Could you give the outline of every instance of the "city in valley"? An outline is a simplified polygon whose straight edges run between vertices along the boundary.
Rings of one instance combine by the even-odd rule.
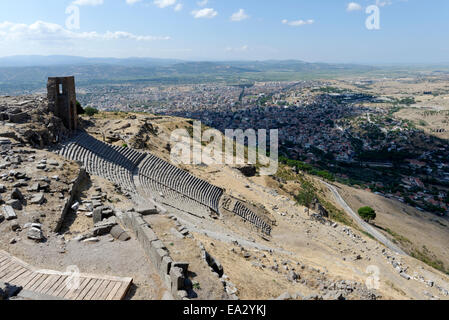
[[[84,105],[107,111],[140,112],[190,118],[223,132],[227,129],[279,129],[279,140],[283,162],[320,177],[370,191],[381,196],[394,199],[418,209],[444,216],[449,213],[449,150],[445,139],[449,138],[449,74],[429,74],[421,77],[385,78],[377,79],[351,78],[338,80],[283,82],[258,82],[248,85],[205,84],[176,86],[112,85],[80,89],[79,99]]]

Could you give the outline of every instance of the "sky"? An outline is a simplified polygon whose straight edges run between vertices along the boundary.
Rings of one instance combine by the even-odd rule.
[[[279,60],[292,59],[313,62],[380,64],[393,63],[449,63],[449,0],[358,0],[354,1],[334,0],[69,0],[1,0],[0,5],[0,56],[23,55],[69,55],[91,57],[146,57],[191,60]]]

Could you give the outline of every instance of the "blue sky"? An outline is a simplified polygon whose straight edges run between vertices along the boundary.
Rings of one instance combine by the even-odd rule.
[[[330,0],[122,0],[2,0],[0,4],[0,56],[27,54],[58,54],[97,57],[144,57],[175,58],[191,60],[236,60],[297,59],[313,62],[376,63],[449,63],[449,0],[357,0],[353,1]],[[365,11],[369,5],[377,5],[380,13],[380,30],[368,30],[364,24],[369,16]],[[67,7],[79,12],[79,30],[73,19],[66,23],[71,14],[66,14]]]

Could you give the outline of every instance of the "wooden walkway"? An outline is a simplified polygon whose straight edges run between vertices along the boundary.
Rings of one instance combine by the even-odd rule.
[[[132,283],[132,278],[124,278],[83,274],[79,274],[79,287],[71,289],[69,284],[72,283],[73,274],[47,270],[39,270],[12,256],[7,252],[0,250],[0,281],[22,287],[26,290],[62,299],[71,300],[122,300],[125,296]]]

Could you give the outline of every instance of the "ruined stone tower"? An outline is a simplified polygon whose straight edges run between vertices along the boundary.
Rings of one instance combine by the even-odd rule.
[[[47,94],[49,109],[58,117],[62,119],[65,126],[68,130],[73,131],[77,130],[77,126],[78,120],[76,103],[75,82],[75,78],[71,76],[69,77],[52,77],[48,78],[47,89]]]

